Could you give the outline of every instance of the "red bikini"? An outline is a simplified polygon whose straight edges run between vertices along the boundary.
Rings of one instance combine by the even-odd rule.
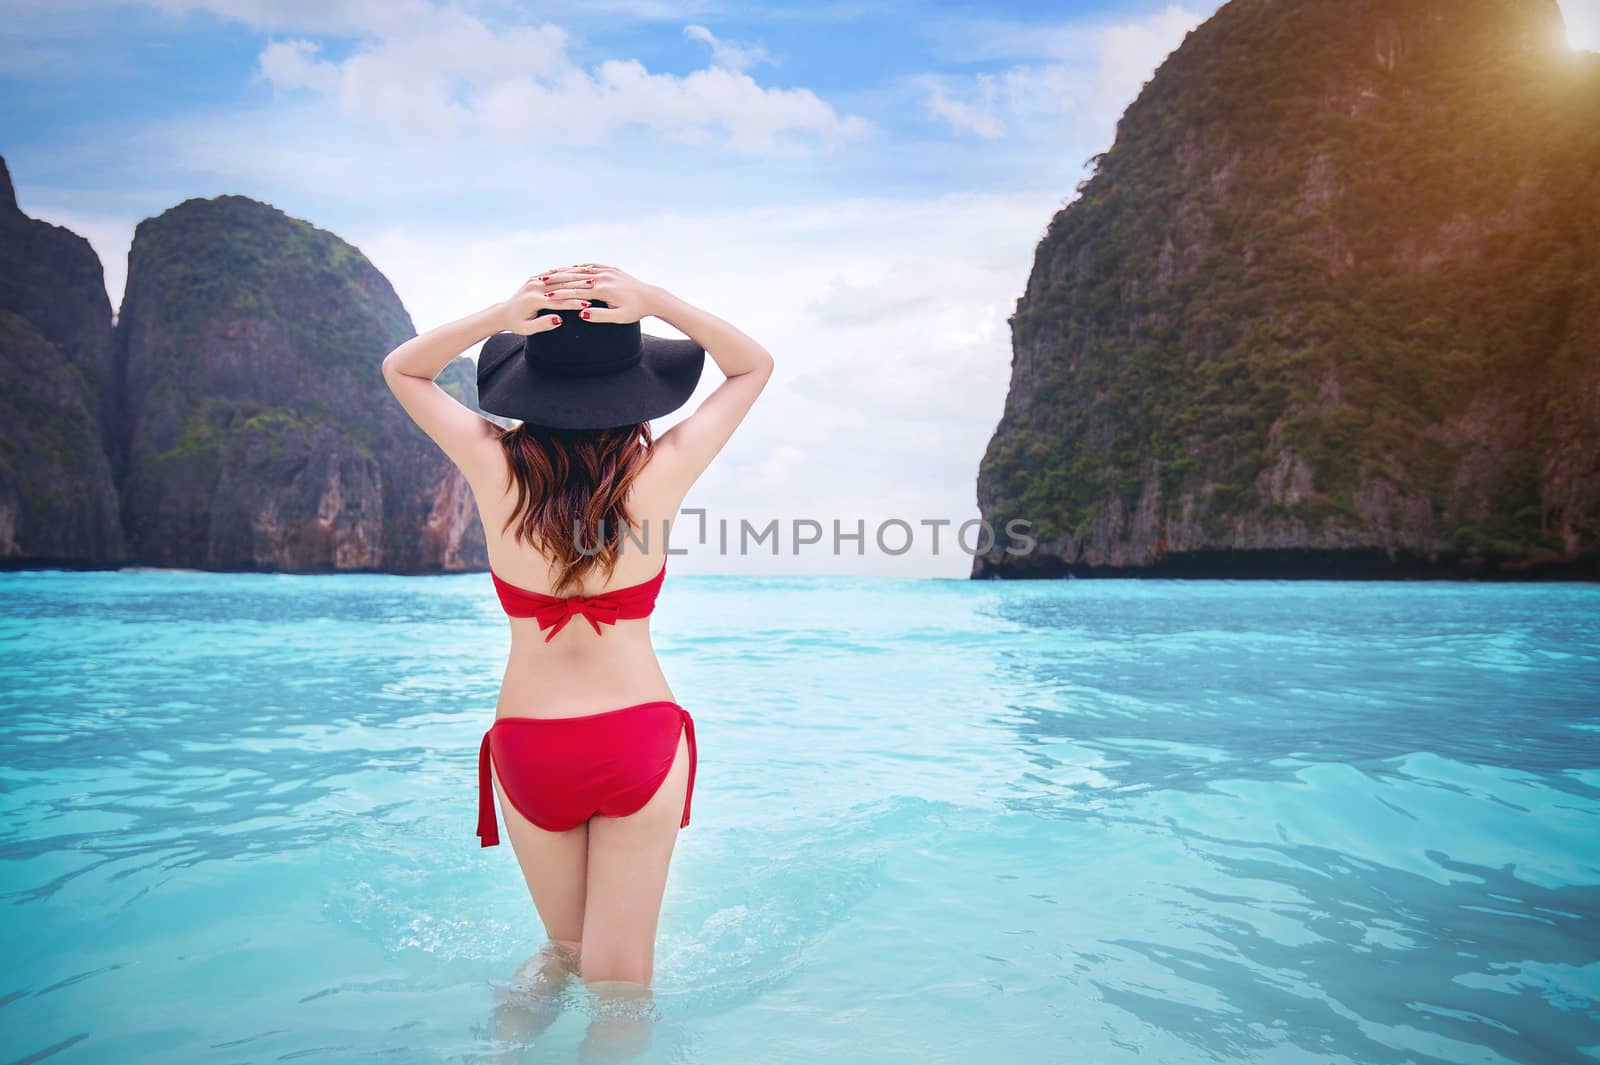
[[[511,806],[536,827],[554,832],[571,830],[594,816],[622,817],[637,812],[656,794],[674,764],[680,734],[686,736],[690,761],[681,827],[688,827],[697,762],[693,721],[688,711],[672,701],[658,700],[591,714],[553,718],[503,717],[494,721],[480,743],[480,803],[477,833],[483,848],[499,844],[490,763]],[[651,581],[593,596],[554,597],[513,586],[490,572],[505,611],[512,617],[535,617],[547,643],[575,616],[583,616],[599,634],[601,624],[650,616],[664,578],[666,562]]]
[[[490,569],[492,579],[505,611],[510,617],[535,617],[541,631],[549,629],[544,641],[549,642],[575,616],[582,615],[599,634],[601,623],[614,624],[619,619],[639,619],[651,614],[664,579],[666,562],[664,558],[661,570],[650,580],[637,585],[609,591],[593,597],[575,596],[560,598],[519,588],[504,581]]]

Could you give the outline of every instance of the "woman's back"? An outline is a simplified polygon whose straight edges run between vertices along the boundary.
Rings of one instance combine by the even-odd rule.
[[[595,623],[578,614],[553,634],[536,616],[508,616],[512,639],[497,706],[497,716],[569,716],[659,699],[675,701],[650,641],[650,616],[607,619],[602,608]],[[660,474],[659,455],[653,455],[638,475],[626,501],[626,514],[633,528],[624,534],[611,574],[597,566],[575,587],[556,593],[552,586],[556,573],[550,559],[516,537],[513,515],[519,495],[514,484],[500,491],[480,485],[474,489],[493,577],[519,590],[539,596],[594,597],[648,585],[664,572],[666,531],[683,498]],[[585,544],[592,544],[596,530],[585,530]]]

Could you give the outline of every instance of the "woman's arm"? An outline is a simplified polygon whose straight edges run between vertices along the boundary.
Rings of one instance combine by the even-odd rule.
[[[413,337],[392,350],[381,363],[386,383],[415,423],[443,450],[475,488],[500,474],[502,466],[496,441],[500,427],[441,389],[434,379],[464,350],[498,332],[511,331],[525,335],[557,327],[558,315],[537,316],[539,311],[548,307],[564,308],[585,303],[581,298],[562,302],[545,297],[536,277],[530,279],[509,299]]]
[[[468,348],[505,329],[506,316],[503,303],[496,303],[466,316],[414,336],[391,351],[382,362],[385,373],[398,373],[431,381]]]
[[[659,288],[645,301],[651,312],[687,335],[706,351],[726,378],[689,416],[676,423],[658,438],[656,444],[681,498],[728,441],[763,390],[774,368],[774,359],[766,348],[730,323]]]
[[[432,381],[462,352],[498,332],[511,331],[526,335],[557,327],[560,315],[537,317],[540,310],[549,309],[578,311],[590,302],[581,298],[554,299],[543,295],[548,288],[536,277],[529,279],[507,300],[494,303],[472,314],[415,336],[392,350],[382,362],[385,373],[395,372]]]
[[[658,286],[654,286],[655,292],[648,302],[649,312],[667,322],[691,338],[711,356],[725,376],[731,378],[758,371],[770,372],[774,364],[771,354],[760,344],[732,324],[671,294]]]

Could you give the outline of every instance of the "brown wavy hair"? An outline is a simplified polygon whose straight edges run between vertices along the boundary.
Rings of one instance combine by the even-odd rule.
[[[517,502],[501,531],[516,525],[515,537],[554,559],[560,569],[551,594],[562,595],[567,587],[580,586],[584,576],[598,567],[607,574],[613,571],[627,526],[624,503],[632,484],[648,460],[654,443],[648,422],[607,429],[561,429],[524,422],[512,428],[499,430],[498,437],[508,459],[507,488],[517,485]]]

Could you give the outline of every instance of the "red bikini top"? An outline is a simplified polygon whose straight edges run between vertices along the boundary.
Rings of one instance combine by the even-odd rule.
[[[619,619],[639,619],[651,614],[664,579],[666,564],[664,559],[661,569],[655,577],[637,585],[611,590],[592,597],[576,596],[556,597],[520,588],[503,580],[490,568],[491,577],[504,609],[510,617],[535,617],[541,631],[548,629],[544,642],[549,642],[574,616],[581,615],[591,624],[597,634],[601,632],[600,623],[613,624]]]

